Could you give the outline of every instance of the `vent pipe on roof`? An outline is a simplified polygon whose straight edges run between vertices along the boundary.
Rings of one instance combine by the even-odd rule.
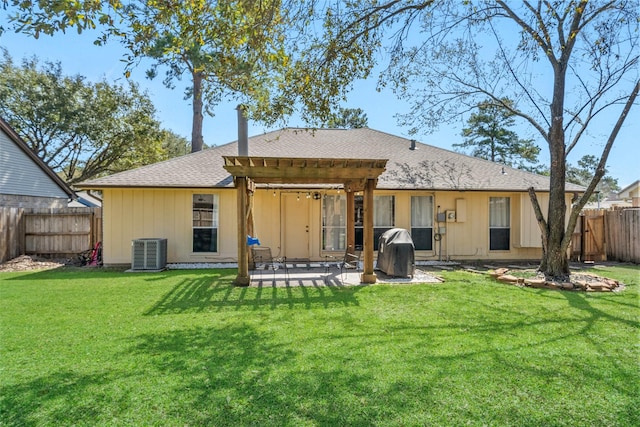
[[[411,142],[410,149],[411,150],[415,150],[416,148],[416,141],[417,140],[413,139],[409,142]]]
[[[248,156],[248,122],[246,116],[246,107],[241,104],[237,106],[238,124],[238,156]]]

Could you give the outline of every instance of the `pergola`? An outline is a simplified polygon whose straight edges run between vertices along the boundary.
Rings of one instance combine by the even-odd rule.
[[[250,282],[249,271],[249,260],[247,243],[248,227],[248,219],[252,214],[248,195],[253,192],[256,184],[324,184],[343,185],[347,198],[347,220],[346,224],[347,234],[346,238],[347,248],[355,248],[354,202],[355,192],[363,191],[363,246],[364,262],[361,283],[376,283],[376,277],[373,266],[374,235],[373,230],[373,194],[378,178],[385,170],[387,159],[308,158],[253,157],[245,156],[223,156],[225,169],[233,176],[237,193],[238,223],[238,274],[234,284],[241,286],[248,286]]]

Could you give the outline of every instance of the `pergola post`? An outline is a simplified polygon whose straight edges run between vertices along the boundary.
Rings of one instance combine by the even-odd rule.
[[[237,286],[249,286],[250,281],[248,266],[248,251],[247,240],[248,230],[247,223],[248,203],[247,188],[248,178],[240,176],[236,177],[237,205],[238,233],[237,237],[238,241],[238,273],[234,283]]]
[[[346,214],[347,216],[346,221],[346,250],[350,253],[355,252],[355,192],[351,191],[346,193]]]
[[[376,179],[367,179],[364,191],[363,204],[364,215],[363,228],[363,237],[364,265],[363,272],[361,276],[361,283],[368,283],[366,284],[376,283],[377,278],[374,272],[373,261],[374,236],[373,223],[373,209],[374,207],[373,194],[376,183]]]

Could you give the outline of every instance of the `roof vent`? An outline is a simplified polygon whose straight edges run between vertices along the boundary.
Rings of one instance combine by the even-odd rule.
[[[413,139],[409,142],[411,142],[410,149],[411,150],[415,150],[416,148],[416,141],[417,140]]]

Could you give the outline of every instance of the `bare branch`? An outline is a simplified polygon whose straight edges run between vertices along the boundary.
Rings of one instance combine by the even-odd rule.
[[[606,172],[606,163],[611,149],[619,131],[630,111],[640,90],[640,80],[638,80],[635,85],[611,133],[605,146],[595,173],[592,179],[584,193],[580,197],[572,207],[567,226],[567,230],[573,230],[577,222],[577,218],[603,176]],[[571,237],[570,233],[566,233],[562,242],[562,246],[565,250],[571,241]]]

